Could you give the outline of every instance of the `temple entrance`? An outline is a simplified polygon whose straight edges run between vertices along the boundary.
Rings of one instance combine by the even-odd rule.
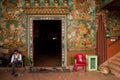
[[[61,20],[33,20],[33,61],[34,65],[33,63],[34,66],[43,67],[59,67],[63,64],[61,64],[62,58],[62,52],[61,41],[62,43],[61,38],[62,34],[61,33]]]

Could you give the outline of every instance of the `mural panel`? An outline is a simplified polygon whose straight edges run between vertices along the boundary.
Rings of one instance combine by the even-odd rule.
[[[107,21],[106,24],[107,22],[106,26],[107,24],[106,36],[109,37],[120,37],[120,17],[119,13],[120,15],[120,11],[110,11],[106,13],[107,17]],[[112,17],[109,17],[110,16]]]
[[[68,18],[67,34],[68,42],[68,51],[85,51],[94,50],[95,44],[95,34],[96,36],[95,32],[96,34],[95,29],[95,2],[92,0],[74,0],[73,3],[73,9],[70,14],[69,14],[67,18]]]
[[[22,0],[0,0],[0,14],[1,12],[0,17],[0,44],[1,48],[9,48],[11,52],[13,49],[17,49],[16,48],[20,50],[21,51],[26,51],[27,48],[26,43],[27,40],[26,39],[26,16],[23,12],[22,8],[21,8],[23,4],[24,3],[20,1]]]
[[[70,11],[71,11],[67,16],[67,36],[67,47],[68,51],[79,51],[94,50],[95,44],[95,9],[95,4],[94,0],[68,0],[68,4],[70,7]],[[25,15],[22,9],[22,6],[25,5],[25,0],[0,0],[0,34],[5,34],[0,36],[0,45],[4,47],[5,48],[9,48],[13,48],[13,45],[10,47],[10,43],[8,46],[9,41],[15,42],[15,43],[12,43],[16,46],[14,47],[25,48],[21,50],[27,49],[27,31],[26,27],[27,19],[26,13]],[[44,4],[44,0],[39,0],[40,2],[39,1],[40,6],[43,6]],[[65,3],[63,3],[64,1],[63,0],[59,0],[59,6],[63,5]],[[34,6],[34,0],[30,0],[30,6]],[[53,4],[53,0],[50,1],[50,6],[54,5]],[[19,41],[19,46],[18,44]],[[16,40],[16,42],[14,41]]]

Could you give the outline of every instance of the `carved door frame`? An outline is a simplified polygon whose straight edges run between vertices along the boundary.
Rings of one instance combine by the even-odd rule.
[[[66,15],[28,15],[28,26],[27,31],[28,29],[28,36],[27,34],[28,38],[28,57],[30,57],[32,62],[34,62],[33,59],[33,20],[61,20],[62,23],[61,28],[62,29],[61,32],[62,30],[61,35],[61,44],[62,48],[61,46],[62,51],[60,52],[62,52],[62,56],[61,61],[62,59],[61,63],[61,67],[63,67],[67,66],[67,47],[66,42],[67,44],[66,39]],[[32,63],[31,65],[32,67],[34,63]]]

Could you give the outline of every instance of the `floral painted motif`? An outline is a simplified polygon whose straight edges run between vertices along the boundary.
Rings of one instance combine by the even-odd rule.
[[[1,34],[3,35],[0,35],[0,39],[2,40],[0,40],[2,47],[3,45],[3,48],[15,49],[16,48],[25,48],[26,41],[25,38],[25,32],[23,32],[23,26],[22,26],[20,22],[19,24],[19,22],[15,20],[11,21],[7,20],[9,21],[4,21],[0,23],[1,29]]]
[[[109,37],[119,37],[120,35],[120,14],[119,16],[120,12],[120,11],[111,11],[113,12],[109,12],[105,15],[107,15],[107,22],[106,26],[107,24],[106,36]],[[112,17],[109,17],[110,16]]]
[[[95,4],[91,3],[93,4],[90,3],[94,1],[88,2],[90,1],[86,1],[83,3],[79,3],[79,0],[74,0],[73,3],[74,3],[73,6],[74,4],[73,8],[74,8],[68,16],[67,19],[68,17],[68,24],[67,28],[68,32],[67,34],[68,42],[68,50],[71,51],[77,51],[90,50],[94,50],[95,44],[95,24],[94,19],[95,21],[95,16],[92,14],[95,14],[94,10],[95,11],[93,6],[90,6]]]
[[[19,51],[26,51],[27,49],[27,47],[26,42],[27,44],[26,37],[26,26],[25,28],[26,24],[26,20],[27,18],[22,9],[23,3],[24,5],[23,1],[19,0],[0,0],[0,14],[1,12],[0,17],[0,44],[1,48],[9,48],[11,51],[16,48],[19,49],[21,50]]]

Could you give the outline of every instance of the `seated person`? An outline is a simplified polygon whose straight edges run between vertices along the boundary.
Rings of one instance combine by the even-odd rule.
[[[12,74],[15,74],[17,72],[15,70],[18,64],[19,66],[22,62],[22,55],[17,51],[19,50],[14,50],[14,52],[11,58],[11,60],[10,64],[12,64]]]

